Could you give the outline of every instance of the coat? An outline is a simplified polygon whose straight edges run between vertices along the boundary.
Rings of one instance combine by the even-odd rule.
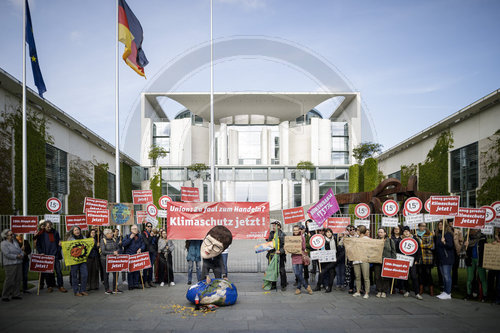
[[[36,245],[37,251],[40,254],[51,255],[55,256],[55,260],[62,259],[62,255],[61,248],[59,245],[60,239],[59,233],[55,229],[51,229],[51,233],[53,236],[53,241],[50,240],[51,238],[48,232],[44,231],[37,237],[37,241]]]
[[[21,264],[23,262],[23,258],[17,258],[18,255],[23,255],[23,253],[19,245],[18,241],[14,239],[12,242],[5,240],[1,242],[2,262],[4,266],[11,265]]]
[[[456,256],[454,241],[453,234],[449,232],[444,233],[445,243],[444,245],[441,240],[442,233],[438,232],[435,236],[436,258],[436,262],[438,266],[445,265],[453,265],[455,260],[455,254]]]
[[[139,249],[141,249],[141,252],[145,251],[146,247],[140,234],[136,235],[132,238],[130,238],[131,234],[128,234],[123,240],[122,244],[124,249],[124,253],[127,254],[131,255],[136,254]]]

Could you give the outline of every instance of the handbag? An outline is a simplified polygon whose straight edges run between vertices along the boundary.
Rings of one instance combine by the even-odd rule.
[[[310,265],[310,257],[305,253],[302,254],[302,259],[303,265],[307,266]]]

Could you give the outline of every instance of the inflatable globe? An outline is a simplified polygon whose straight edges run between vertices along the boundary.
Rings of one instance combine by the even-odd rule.
[[[194,304],[196,296],[197,294],[201,305],[213,304],[219,306],[225,306],[235,304],[237,299],[237,290],[234,284],[227,280],[223,279],[213,279],[209,285],[204,281],[200,281],[200,282],[190,287],[187,292],[186,297],[190,302]]]

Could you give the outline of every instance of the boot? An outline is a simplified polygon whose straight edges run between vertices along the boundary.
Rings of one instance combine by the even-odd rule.
[[[315,291],[320,291],[321,289],[320,284],[316,284],[318,285],[312,290]]]
[[[419,295],[423,295],[423,292],[424,288],[422,284],[420,284],[419,289]]]
[[[434,287],[432,284],[429,288],[429,290],[430,296],[434,296]]]

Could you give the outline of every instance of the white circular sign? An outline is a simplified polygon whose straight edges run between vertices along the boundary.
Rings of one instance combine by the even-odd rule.
[[[405,203],[405,208],[409,214],[415,214],[419,212],[422,208],[422,202],[419,198],[415,197],[410,197],[412,198],[408,198]]]
[[[384,202],[382,206],[382,210],[385,215],[391,217],[397,214],[399,210],[399,206],[397,202],[393,200],[388,200]]]
[[[314,249],[319,249],[323,247],[325,243],[325,239],[323,235],[319,234],[314,234],[310,239],[310,246]]]
[[[167,209],[167,203],[173,201],[169,196],[165,195],[164,195],[159,198],[159,206],[164,209]]]
[[[369,216],[370,214],[370,208],[367,204],[363,203],[359,203],[361,204],[356,205],[355,210],[355,214],[359,219],[363,219]]]
[[[491,207],[495,210],[496,214],[496,218],[500,218],[500,201],[497,201],[493,203],[492,202]]]
[[[486,210],[486,214],[485,221],[486,224],[491,222],[495,220],[496,214],[495,210],[492,207],[488,206],[483,206],[479,208],[481,208]]]
[[[424,207],[427,213],[430,213],[431,203],[431,199],[429,199],[431,198],[427,199],[424,205]]]
[[[157,208],[154,204],[150,203],[151,204],[148,204],[146,209],[149,216],[154,217],[156,217],[158,213],[158,209]]]
[[[401,252],[406,255],[412,255],[417,252],[418,246],[418,244],[416,240],[412,238],[405,238],[401,240],[399,246]]]
[[[62,209],[62,204],[60,200],[58,198],[52,197],[53,198],[49,198],[46,203],[46,207],[50,212],[55,213]]]

